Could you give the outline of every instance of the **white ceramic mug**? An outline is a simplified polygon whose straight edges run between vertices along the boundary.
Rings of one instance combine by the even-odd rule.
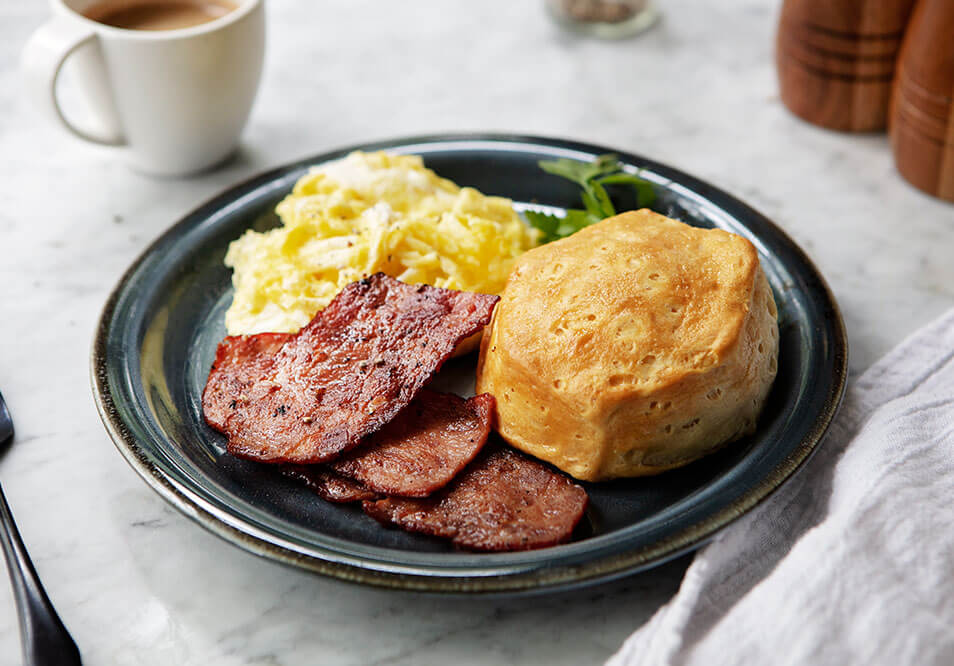
[[[252,106],[260,78],[264,56],[264,0],[234,0],[237,8],[217,19],[188,28],[156,31],[119,29],[87,19],[82,14],[95,0],[51,0],[53,18],[34,33],[24,49],[22,63],[30,94],[44,112],[75,135],[90,142],[115,146],[139,170],[159,175],[182,175],[202,170],[223,160],[234,150]],[[61,109],[56,90],[57,79],[68,59],[98,127],[78,127]]]

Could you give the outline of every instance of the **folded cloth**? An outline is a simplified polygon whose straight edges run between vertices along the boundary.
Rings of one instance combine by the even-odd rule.
[[[672,664],[813,664],[954,665],[954,314],[953,310],[909,338],[850,385],[843,407],[813,460],[770,499],[725,530],[695,557],[677,594],[607,662],[612,666]]]

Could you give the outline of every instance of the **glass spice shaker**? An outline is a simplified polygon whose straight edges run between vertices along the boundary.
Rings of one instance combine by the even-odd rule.
[[[572,29],[602,38],[611,39],[627,37],[640,33],[652,26],[660,16],[652,0],[545,0],[548,11],[558,22]]]

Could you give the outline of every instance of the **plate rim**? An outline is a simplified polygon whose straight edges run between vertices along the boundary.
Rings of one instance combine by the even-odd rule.
[[[779,226],[747,204],[710,183],[642,155],[569,139],[504,133],[453,133],[410,136],[367,142],[329,150],[252,175],[229,186],[180,217],[138,255],[113,288],[98,318],[90,355],[90,379],[97,410],[109,436],[126,461],[152,489],[189,518],[226,541],[260,557],[349,582],[410,591],[461,594],[506,594],[557,591],[608,581],[656,566],[702,546],[722,529],[769,497],[805,464],[818,447],[835,416],[845,394],[848,371],[848,344],[844,321],[837,302],[825,278],[804,251]],[[535,567],[499,575],[457,574],[422,570],[412,573],[361,566],[305,554],[258,534],[247,522],[240,530],[224,512],[170,480],[140,445],[120,416],[108,381],[106,344],[116,306],[131,278],[156,249],[178,233],[183,223],[207,211],[213,212],[234,199],[233,193],[267,183],[295,169],[334,159],[354,150],[376,150],[426,144],[448,144],[482,142],[566,149],[594,154],[614,153],[627,162],[661,169],[675,181],[707,199],[719,198],[718,208],[729,202],[737,211],[766,225],[811,273],[831,315],[832,341],[832,385],[809,431],[777,466],[741,495],[717,512],[643,547],[592,559],[581,564],[555,567]]]

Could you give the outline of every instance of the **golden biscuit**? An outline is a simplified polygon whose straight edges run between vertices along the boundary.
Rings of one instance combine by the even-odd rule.
[[[753,430],[777,370],[778,334],[776,305],[752,243],[734,233],[694,228],[645,209],[613,217],[556,242],[529,251],[517,259],[493,318],[482,340],[476,390],[496,396],[500,434],[513,446],[553,464],[577,478],[587,480],[654,474],[688,463]]]

